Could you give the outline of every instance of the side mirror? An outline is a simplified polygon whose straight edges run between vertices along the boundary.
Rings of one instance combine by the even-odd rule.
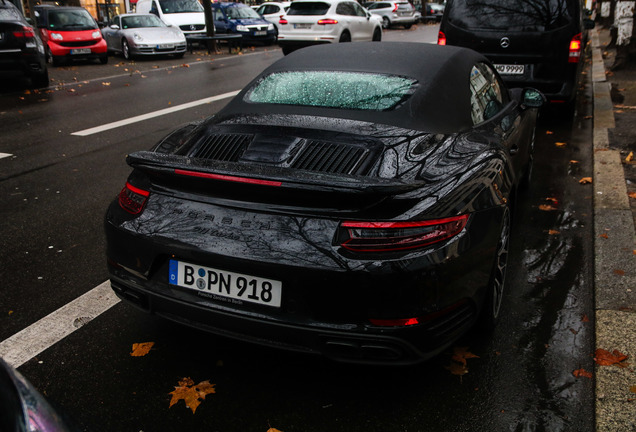
[[[531,88],[526,88],[522,90],[521,97],[521,101],[524,106],[531,108],[541,108],[546,102],[546,97],[538,90]]]
[[[115,24],[113,24],[108,27],[114,30],[118,30],[119,28],[119,26]]]

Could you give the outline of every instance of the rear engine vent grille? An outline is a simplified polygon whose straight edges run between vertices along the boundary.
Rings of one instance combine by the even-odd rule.
[[[231,162],[236,162],[243,154],[253,139],[254,136],[250,134],[221,134],[219,135],[212,135],[208,137],[202,142],[197,145],[190,156],[195,158]]]
[[[344,174],[363,174],[365,166],[363,163],[367,156],[368,151],[361,147],[349,145],[317,141],[312,140],[307,142],[300,154],[297,156],[292,165],[293,168],[314,171]]]

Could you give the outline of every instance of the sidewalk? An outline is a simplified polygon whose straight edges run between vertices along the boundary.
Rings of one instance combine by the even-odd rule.
[[[634,220],[636,213],[631,206],[636,206],[636,199],[630,199],[627,192],[634,192],[636,187],[632,181],[634,166],[625,161],[631,148],[636,154],[636,65],[626,66],[623,72],[609,72],[615,52],[606,48],[609,41],[609,29],[598,28],[591,31],[592,51],[592,80],[594,99],[594,200],[596,348],[612,352],[616,350],[628,355],[630,365],[623,368],[616,366],[596,366],[596,431],[625,432],[636,431],[636,374],[634,368],[636,357],[636,281]]]

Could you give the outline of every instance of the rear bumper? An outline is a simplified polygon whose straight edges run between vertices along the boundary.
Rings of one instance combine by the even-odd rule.
[[[10,78],[10,77],[29,76],[42,73],[46,70],[46,62],[44,56],[37,53],[38,52],[29,53],[25,53],[19,50],[0,50],[0,76]]]
[[[270,321],[201,306],[174,299],[146,289],[127,280],[119,278],[111,273],[111,285],[117,296],[143,310],[169,320],[225,337],[286,350],[321,355],[341,362],[375,364],[406,365],[419,363],[440,353],[475,323],[478,308],[472,301],[464,300],[447,313],[422,325],[400,328],[336,329],[313,327],[294,323]]]

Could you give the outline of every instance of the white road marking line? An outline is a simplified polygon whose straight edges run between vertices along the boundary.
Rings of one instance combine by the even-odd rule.
[[[0,357],[9,364],[17,368],[75,331],[88,322],[117,304],[120,300],[111,289],[110,282],[106,281],[86,293],[0,343]]]
[[[205,104],[232,97],[239,93],[239,90],[223,94],[171,107],[126,119],[95,127],[71,133],[71,135],[78,136],[86,136],[102,132],[108,130],[135,123],[167,114]]]
[[[13,156],[12,154],[2,153],[0,153],[0,159],[9,157]]]

